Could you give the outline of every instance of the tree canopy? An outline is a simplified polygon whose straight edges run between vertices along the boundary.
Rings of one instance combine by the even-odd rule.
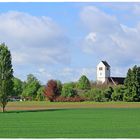
[[[133,68],[128,70],[126,78],[124,84],[126,89],[125,92],[124,100],[129,101],[140,101],[140,67],[139,67],[135,65]]]
[[[20,96],[22,94],[23,88],[23,83],[19,78],[13,77],[13,94],[11,95],[16,96]]]
[[[90,87],[90,82],[88,78],[84,75],[82,75],[79,80],[78,83],[77,87],[80,89],[84,90],[85,89],[90,89],[91,85]]]
[[[24,84],[23,89],[22,96],[26,98],[26,97],[29,98],[27,97],[34,99],[36,98],[37,92],[38,90],[41,86],[40,82],[38,80],[33,74],[29,74],[27,77],[27,80]]]
[[[13,89],[13,82],[12,80],[13,76],[13,72],[11,59],[11,55],[10,51],[9,51],[7,46],[4,43],[0,45],[0,103],[2,107],[3,111],[4,112],[6,104],[7,104],[8,100],[8,97],[11,93],[12,95]]]
[[[61,84],[55,80],[49,80],[45,88],[44,94],[47,96],[48,100],[52,101],[50,102],[54,101],[55,98],[60,95],[59,86],[61,85],[58,85],[58,83]]]
[[[66,97],[74,97],[76,94],[76,90],[74,88],[73,83],[65,83],[63,86],[61,96]]]
[[[45,99],[45,97],[44,92],[45,88],[46,87],[42,86],[38,89],[37,93],[36,100],[40,101],[44,101]]]

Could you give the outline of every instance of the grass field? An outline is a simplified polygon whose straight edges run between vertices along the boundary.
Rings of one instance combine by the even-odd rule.
[[[40,102],[21,102],[15,103],[9,103],[7,108],[8,112],[4,113],[0,113],[0,138],[140,138],[140,103],[100,103],[75,103],[75,108],[73,103],[50,103]],[[19,111],[11,111],[10,104],[14,110],[14,108],[23,110],[25,108],[29,110]],[[99,106],[102,104],[103,106],[110,105],[110,107],[105,107],[103,108]],[[77,108],[79,104],[85,107]],[[49,109],[55,107],[56,106],[60,109]],[[35,107],[39,108],[42,110],[35,110]],[[123,104],[125,106],[120,108]],[[45,105],[47,106],[45,109]],[[137,104],[137,108],[135,107]]]
[[[40,109],[38,110],[43,109],[54,109],[71,108],[140,108],[140,102],[52,102],[40,101],[42,102],[36,101],[31,101],[27,102],[28,101],[24,102],[9,102],[6,108],[6,110],[33,110]]]

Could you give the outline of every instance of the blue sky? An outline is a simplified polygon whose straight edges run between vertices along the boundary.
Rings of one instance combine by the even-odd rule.
[[[96,65],[102,60],[106,60],[111,66],[111,76],[125,76],[129,67],[140,64],[140,54],[139,56],[140,48],[140,3],[100,3],[93,2],[87,3],[83,2],[79,3],[70,2],[72,3],[59,3],[61,2],[51,3],[47,2],[17,3],[11,2],[13,3],[0,3],[0,41],[5,42],[11,51],[14,71],[14,75],[22,80],[26,80],[27,75],[31,73],[33,74],[44,84],[50,79],[58,79],[63,82],[76,81],[84,74],[91,80],[96,80]]]

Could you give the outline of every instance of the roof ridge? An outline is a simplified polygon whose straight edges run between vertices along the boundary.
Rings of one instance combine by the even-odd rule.
[[[110,65],[106,62],[108,61],[101,61],[106,67],[110,67]]]

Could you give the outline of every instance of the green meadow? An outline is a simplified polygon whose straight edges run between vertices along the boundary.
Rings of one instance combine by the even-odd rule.
[[[64,109],[46,109],[42,110],[14,111],[8,111],[5,113],[0,113],[0,138],[140,138],[140,108],[81,108],[77,109],[75,108],[71,109],[66,108]]]

